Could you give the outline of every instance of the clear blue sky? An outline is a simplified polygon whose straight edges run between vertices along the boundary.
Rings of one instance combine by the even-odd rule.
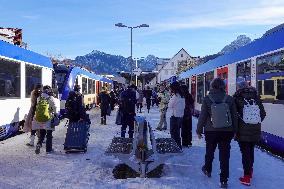
[[[126,57],[130,55],[130,30],[123,28],[118,28],[113,25],[120,22],[130,26],[139,25],[143,23],[149,24],[150,28],[143,28],[134,30],[133,35],[133,57],[139,57],[151,54],[161,57],[171,57],[182,48],[186,49],[191,56],[202,56],[218,52],[222,48],[241,34],[245,34],[253,39],[259,37],[267,30],[279,24],[284,23],[284,0],[0,0],[0,22],[2,27],[15,27],[22,28],[24,41],[28,43],[29,49],[44,54],[48,53],[55,54],[61,54],[65,57],[69,58],[73,58],[79,55],[84,55],[94,50],[98,50],[113,54],[122,55]]]

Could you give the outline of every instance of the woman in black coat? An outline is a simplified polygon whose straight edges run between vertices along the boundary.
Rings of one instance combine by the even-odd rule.
[[[99,96],[99,100],[101,112],[101,124],[106,125],[106,116],[108,113],[110,107],[110,103],[111,101],[110,96],[107,91],[106,87],[103,87],[103,89],[100,93]]]
[[[247,82],[242,82],[238,84],[238,88],[237,92],[233,96],[236,104],[238,116],[238,131],[235,138],[238,141],[241,153],[242,153],[242,161],[244,173],[244,176],[239,178],[240,182],[245,185],[250,185],[250,181],[252,177],[253,173],[254,153],[254,149],[255,145],[261,138],[261,123],[253,124],[246,123],[243,119],[243,112],[244,106],[248,103],[246,102],[252,103],[252,99],[258,105],[260,112],[260,117],[262,122],[266,115],[263,104],[262,103],[260,97],[257,93],[256,89],[252,87],[248,86]]]
[[[183,147],[187,147],[192,146],[192,114],[194,107],[194,101],[192,96],[189,92],[188,88],[186,85],[182,85],[181,87],[185,101],[185,106],[183,119],[182,124],[182,129],[181,133],[182,139],[182,145]]]

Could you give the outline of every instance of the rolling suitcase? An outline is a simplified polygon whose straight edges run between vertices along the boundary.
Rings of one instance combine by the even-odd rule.
[[[66,153],[73,152],[87,152],[87,146],[89,138],[89,132],[90,124],[84,121],[80,121],[78,122],[69,122],[66,135],[64,146],[64,149]]]

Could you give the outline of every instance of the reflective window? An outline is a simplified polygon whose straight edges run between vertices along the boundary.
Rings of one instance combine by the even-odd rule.
[[[92,79],[88,79],[88,94],[92,94],[93,93],[92,88],[92,82],[93,84]]]
[[[87,94],[88,90],[87,89],[87,78],[82,77],[82,92],[83,94]]]
[[[236,82],[237,84],[243,81],[247,81],[249,84],[251,80],[251,62],[249,61],[247,62],[245,62],[237,64],[236,69]]]
[[[200,75],[198,75],[197,78],[197,103],[202,103],[202,102],[204,95],[204,75],[202,74]]]
[[[20,64],[15,62],[8,61],[1,59],[0,60],[0,98],[19,97],[20,97]]]
[[[284,87],[283,88],[284,72],[284,52],[274,54],[270,55],[260,58],[257,59],[257,75],[258,85],[262,86],[258,86],[258,90],[262,89],[264,93],[259,92],[264,102],[283,103]]]
[[[212,72],[207,72],[205,75],[205,95],[207,95],[209,91],[210,87],[210,84],[211,82],[214,78],[214,71],[210,71]]]
[[[65,83],[65,81],[67,77],[66,78],[67,74],[67,71],[63,70],[59,70],[61,71],[56,71],[56,79],[58,87],[59,94],[60,92],[61,94]]]
[[[41,84],[42,82],[42,68],[35,66],[30,65],[26,65],[25,69],[26,81],[26,98],[30,97],[31,92],[37,84]]]
[[[94,94],[96,91],[96,81],[94,79],[92,83],[92,88]]]

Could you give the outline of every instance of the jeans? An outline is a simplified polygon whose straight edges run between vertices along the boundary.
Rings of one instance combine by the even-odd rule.
[[[181,137],[180,137],[182,122],[182,118],[180,117],[176,117],[172,116],[170,119],[170,130],[171,138],[173,138],[179,147],[182,148],[181,145]]]
[[[129,126],[129,132],[128,130],[129,138],[133,138],[134,128],[134,118],[135,114],[133,114],[123,113],[122,119],[121,122],[122,120],[121,133],[121,137],[125,138],[125,137],[127,126]]]
[[[244,175],[250,175],[253,168],[254,160],[254,151],[255,143],[253,142],[244,142],[240,141],[239,144],[240,149],[242,156],[242,161],[244,173]]]
[[[39,140],[37,144],[40,144],[38,145],[42,146],[43,141],[46,135],[46,152],[48,152],[52,151],[52,132],[54,131],[50,130],[46,130],[42,129],[40,131],[40,135]]]
[[[161,112],[160,116],[160,120],[157,128],[163,129],[162,128],[166,129],[167,128],[167,124],[166,117],[167,109],[162,109]],[[164,128],[163,126],[164,124]]]
[[[220,182],[227,182],[229,177],[229,169],[230,149],[231,148],[230,144],[233,137],[233,132],[223,131],[213,131],[209,132],[205,132],[206,149],[205,162],[205,168],[210,174],[212,171],[212,164],[214,157],[214,153],[217,146],[218,144],[219,151],[220,171],[221,169],[220,178]]]

